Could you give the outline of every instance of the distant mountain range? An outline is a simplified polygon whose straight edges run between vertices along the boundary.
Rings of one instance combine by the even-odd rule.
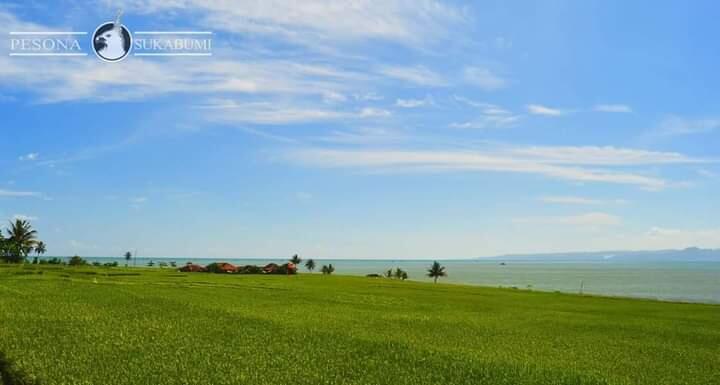
[[[720,262],[720,249],[704,249],[693,247],[680,250],[637,251],[617,251],[595,252],[578,252],[558,253],[536,254],[512,254],[480,259],[503,260],[509,260],[554,261],[617,261],[630,262],[675,261]]]

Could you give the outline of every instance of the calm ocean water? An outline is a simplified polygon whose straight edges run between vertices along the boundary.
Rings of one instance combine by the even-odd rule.
[[[598,261],[558,262],[508,260],[504,266],[497,260],[445,260],[441,262],[447,268],[448,276],[442,282],[513,288],[579,293],[582,283],[584,293],[685,301],[720,303],[720,262],[640,262]],[[319,266],[330,262],[336,267],[336,274],[359,275],[384,272],[388,269],[399,267],[408,272],[410,280],[431,281],[424,274],[431,261],[409,260],[316,260]],[[285,260],[263,259],[237,259],[229,258],[221,260],[238,265],[253,264],[261,265],[271,262],[285,262]],[[152,258],[155,263],[175,261],[179,267],[189,261],[202,264],[211,263],[214,259]],[[92,257],[86,259],[100,262],[117,261],[121,264],[125,263],[122,258],[110,258]],[[138,258],[134,261],[137,266],[146,266],[151,258]]]

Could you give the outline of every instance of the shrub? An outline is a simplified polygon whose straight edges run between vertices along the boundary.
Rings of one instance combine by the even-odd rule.
[[[255,265],[245,265],[247,266],[242,266],[238,267],[237,272],[237,273],[242,274],[262,274],[264,270],[260,267]]]
[[[206,268],[208,272],[215,273],[233,273],[236,271],[236,267],[228,263],[224,263],[220,262],[222,263],[212,263],[207,265]]]
[[[87,261],[86,261],[82,258],[80,256],[74,255],[76,256],[71,257],[68,263],[71,266],[76,266],[87,265]]]
[[[281,265],[276,269],[274,273],[277,274],[289,275],[293,275],[297,273],[297,269],[293,267],[292,269],[289,265],[290,264],[284,263],[286,264]]]
[[[272,263],[265,266],[263,270],[266,274],[283,275],[293,275],[297,274],[297,266],[291,263],[287,263],[280,265],[274,264],[276,263]]]

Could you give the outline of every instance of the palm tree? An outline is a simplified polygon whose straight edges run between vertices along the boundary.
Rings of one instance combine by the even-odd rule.
[[[6,260],[5,259],[8,255],[8,240],[5,239],[3,234],[1,230],[0,233],[0,259]]]
[[[398,267],[399,268],[396,268],[394,275],[396,279],[402,279],[402,278],[404,271]]]
[[[302,260],[296,253],[290,260],[290,262],[296,265],[301,265],[299,264],[303,261]]]
[[[126,259],[126,263],[125,267],[128,267],[128,264],[132,257],[132,253],[129,251],[127,251],[124,255],[125,261]]]
[[[447,276],[447,272],[445,271],[445,267],[441,265],[436,261],[434,261],[432,265],[428,270],[428,274],[426,275],[429,277],[434,278],[434,282],[437,283],[438,278]]]
[[[44,255],[46,252],[46,244],[40,240],[35,247],[35,252],[39,255]]]
[[[335,269],[332,264],[328,264],[330,265],[323,265],[321,269],[322,274],[325,275],[331,275],[335,270]]]
[[[37,243],[36,237],[37,233],[32,227],[29,222],[17,218],[14,223],[12,221],[10,229],[7,229],[8,240],[6,241],[8,245],[9,262],[21,262],[26,258],[28,254],[34,250]]]
[[[392,269],[390,269],[386,271],[384,275],[385,275],[386,278],[391,278],[393,277],[393,273]]]
[[[316,265],[315,261],[312,259],[308,259],[305,264],[305,267],[312,273],[313,270],[315,269]]]

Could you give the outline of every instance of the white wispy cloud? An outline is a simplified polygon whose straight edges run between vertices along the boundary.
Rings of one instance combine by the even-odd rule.
[[[487,91],[492,91],[506,87],[507,83],[505,79],[486,68],[478,67],[466,67],[464,71],[464,80],[468,83],[476,86]]]
[[[601,205],[616,204],[614,205],[626,204],[628,201],[620,199],[607,200],[597,199],[575,196],[545,196],[538,198],[538,200],[545,203],[557,204],[576,205]]]
[[[172,58],[168,60],[144,60],[139,58],[126,62],[121,66],[100,66],[89,60],[62,58],[48,58],[50,62],[41,73],[31,63],[32,58],[14,58],[2,56],[0,60],[0,78],[5,84],[29,88],[45,102],[58,102],[79,100],[106,101],[145,99],[156,96],[181,93],[210,94],[278,95],[291,96],[317,95],[321,97],[340,94],[360,86],[363,79],[367,79],[366,75],[338,70],[324,66],[302,65],[282,60],[215,60],[207,62],[190,62]],[[114,92],[105,92],[110,88]]]
[[[591,212],[583,214],[566,216],[548,216],[532,217],[516,218],[512,220],[513,223],[518,224],[545,225],[558,225],[581,226],[589,226],[593,227],[602,226],[617,226],[623,223],[620,217],[611,214],[600,212]]]
[[[209,94],[278,95],[301,98],[310,95],[336,101],[348,94],[362,94],[369,80],[377,76],[338,68],[333,64],[323,64],[300,62],[275,55],[269,55],[258,52],[244,52],[243,56],[225,48],[217,58],[199,61],[182,58],[160,58],[146,59],[135,57],[116,66],[99,65],[96,61],[85,58],[43,58],[43,66],[38,66],[38,59],[7,56],[8,47],[0,47],[0,81],[6,88],[24,88],[37,96],[41,102],[89,101],[96,102],[144,99],[171,94]],[[0,9],[0,34],[15,30],[52,30],[56,27],[23,22],[8,11]]]
[[[500,128],[514,126],[520,119],[520,117],[516,115],[501,115],[485,114],[473,120],[460,123],[454,123],[450,124],[450,128],[473,129]]]
[[[406,139],[406,135],[400,131],[383,128],[373,127],[362,127],[351,130],[343,131],[335,130],[326,135],[321,136],[316,139],[319,142],[343,144],[355,144],[360,145],[396,143]]]
[[[365,92],[367,93],[357,94],[353,94],[353,98],[358,101],[379,101],[384,100],[384,97],[373,92]]]
[[[593,107],[593,110],[598,112],[617,113],[630,113],[633,111],[631,107],[623,104],[598,104]]]
[[[460,103],[475,108],[479,110],[480,116],[472,120],[460,123],[452,123],[449,127],[456,128],[469,128],[473,129],[496,128],[510,127],[515,125],[522,117],[500,106],[490,103],[476,101],[463,97],[455,95],[454,100]]]
[[[337,92],[331,91],[327,91],[322,96],[325,103],[331,104],[338,103],[342,103],[347,101],[349,99],[344,94]]]
[[[720,129],[720,118],[709,118],[693,119],[677,116],[671,116],[664,119],[659,125],[651,134],[653,136],[674,136],[698,134],[708,133]]]
[[[610,146],[529,146],[510,149],[513,154],[540,159],[545,163],[610,166],[631,166],[646,165],[679,164],[707,163],[712,160],[697,159],[675,152],[665,152],[651,151],[639,149],[621,148]]]
[[[395,105],[402,108],[416,108],[430,106],[435,105],[433,100],[429,95],[423,99],[397,99]]]
[[[20,156],[18,159],[22,161],[34,161],[38,159],[39,155],[39,153],[32,152],[25,155]]]
[[[379,69],[378,72],[382,75],[409,83],[421,86],[436,87],[441,87],[446,86],[449,84],[443,76],[423,66],[405,67],[398,67],[400,66],[391,67],[387,66]]]
[[[661,178],[610,168],[614,166],[636,166],[656,164],[681,164],[689,162],[702,162],[679,154],[626,149],[582,147],[532,147],[528,148],[509,148],[486,151],[432,150],[381,150],[329,149],[311,148],[288,152],[282,156],[293,162],[316,167],[366,168],[399,172],[408,170],[433,172],[452,171],[500,172],[537,174],[556,179],[575,181],[634,185],[650,190],[657,190],[669,187],[671,183]],[[585,166],[596,166],[591,168]]]
[[[455,28],[465,20],[464,10],[441,1],[429,0],[410,1],[406,0],[368,0],[348,2],[343,1],[330,3],[322,0],[305,0],[301,3],[291,0],[126,0],[123,5],[126,12],[149,13],[164,13],[168,11],[191,11],[200,25],[217,30],[244,34],[261,35],[303,45],[312,46],[326,42],[348,42],[381,39],[411,46],[424,46],[447,37],[449,28]],[[116,1],[104,0],[105,4],[113,10],[117,7]]]
[[[20,191],[6,190],[0,189],[0,197],[42,197],[42,194],[38,192],[24,191]]]
[[[541,105],[537,104],[530,104],[526,106],[529,113],[535,115],[539,115],[551,117],[558,117],[564,115],[564,113],[562,110]]]
[[[696,170],[697,174],[707,178],[714,178],[718,177],[718,173],[705,169],[700,169]]]
[[[26,221],[37,221],[39,217],[22,214],[15,214],[12,218],[13,221],[17,220]]]
[[[457,95],[453,95],[454,100],[462,104],[479,109],[483,114],[490,115],[509,115],[512,113],[510,111],[502,107],[495,104],[485,102],[477,101]]]
[[[281,103],[267,102],[240,102],[228,99],[216,99],[197,107],[203,110],[212,111],[206,115],[208,120],[229,123],[247,123],[271,125],[302,123],[318,121],[328,121],[346,119],[376,119],[390,116],[391,112],[384,109],[369,107],[351,110],[324,109],[312,106],[305,106],[285,105]]]

